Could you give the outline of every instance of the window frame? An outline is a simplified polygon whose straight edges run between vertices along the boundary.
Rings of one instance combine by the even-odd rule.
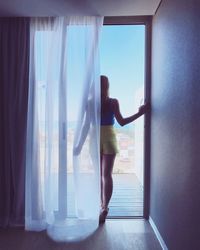
[[[144,79],[144,96],[145,102],[151,103],[151,47],[152,25],[152,16],[105,16],[104,19],[103,25],[145,25],[145,61],[144,70],[145,74]],[[139,218],[144,218],[148,220],[149,218],[150,196],[150,141],[151,119],[151,112],[144,115],[144,176],[143,174],[144,181],[144,188],[143,211],[143,216],[139,216]],[[134,216],[133,219],[138,217]],[[125,216],[124,218],[129,218]],[[121,218],[123,217],[118,217]]]

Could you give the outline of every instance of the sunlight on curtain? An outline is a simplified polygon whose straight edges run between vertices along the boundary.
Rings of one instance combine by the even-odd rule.
[[[31,18],[30,71],[27,140],[26,165],[26,205],[25,224],[26,230],[33,230],[38,231],[46,229],[49,236],[57,241],[75,241],[86,237],[97,229],[100,203],[99,139],[100,113],[100,82],[98,46],[100,29],[104,19],[100,17],[59,17],[55,18]]]

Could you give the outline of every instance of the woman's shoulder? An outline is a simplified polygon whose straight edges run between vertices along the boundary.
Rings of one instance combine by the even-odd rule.
[[[111,98],[109,97],[110,102],[117,102],[119,101],[115,98]]]
[[[111,108],[113,111],[113,113],[115,109],[116,110],[117,109],[119,104],[117,99],[115,98],[110,98],[110,104]]]
[[[117,105],[118,104],[118,100],[115,98],[108,98],[110,99],[110,103],[113,105]]]

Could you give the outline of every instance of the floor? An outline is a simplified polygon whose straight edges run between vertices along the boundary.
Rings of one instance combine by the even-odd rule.
[[[134,173],[131,173],[127,174],[113,174],[113,193],[109,206],[110,210],[109,211],[109,217],[128,216],[143,216],[143,189],[137,177]]]
[[[137,177],[133,172],[128,174],[113,174],[113,194],[111,200],[109,204],[109,211],[108,218],[125,217],[143,217],[143,189]],[[75,200],[73,180],[73,175],[69,173],[68,178],[68,192],[66,198],[68,202],[68,212],[69,216],[75,216],[74,211],[75,213]],[[84,177],[88,182],[90,175],[85,174]],[[55,185],[56,185],[58,177],[59,176],[55,175]]]
[[[0,229],[0,250],[67,250],[161,250],[159,243],[148,221],[141,219],[120,219],[117,220],[113,219],[108,219],[104,225],[100,226],[96,232],[91,236],[84,240],[80,242],[72,243],[58,243],[51,240],[47,235],[45,231],[41,232],[27,232],[22,229]]]
[[[113,194],[109,204],[109,212],[108,216],[109,218],[118,217],[142,217],[143,215],[143,189],[137,177],[134,173],[130,173],[128,174],[113,174]],[[69,175],[69,179],[68,197],[68,201],[69,207],[68,207],[70,216],[74,216],[75,207],[74,195],[73,180],[73,176]],[[86,175],[85,178],[90,178],[90,177]]]

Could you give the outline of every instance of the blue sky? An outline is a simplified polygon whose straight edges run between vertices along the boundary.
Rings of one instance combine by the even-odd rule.
[[[107,26],[103,26],[101,35],[100,48],[100,56],[101,74],[108,75],[110,82],[110,95],[119,99],[122,113],[125,115],[133,114],[131,113],[134,112],[135,95],[139,88],[143,88],[144,84],[144,63],[145,29],[144,25],[111,25]]]

